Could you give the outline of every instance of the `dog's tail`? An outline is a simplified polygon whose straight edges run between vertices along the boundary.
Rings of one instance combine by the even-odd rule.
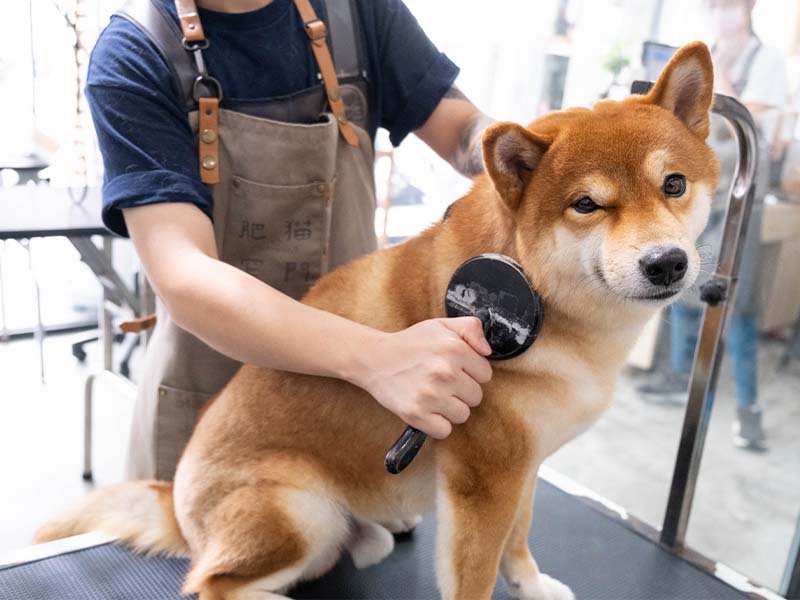
[[[122,542],[139,552],[150,554],[161,553],[173,555],[184,555],[188,553],[187,545],[175,517],[171,483],[147,480],[122,483],[95,491],[57,517],[44,524],[35,535],[35,542],[45,542],[92,531],[99,531],[116,536]]]

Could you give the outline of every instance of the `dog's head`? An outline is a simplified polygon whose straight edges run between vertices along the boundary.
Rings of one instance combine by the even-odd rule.
[[[709,50],[697,41],[680,49],[668,64],[654,87],[646,96],[633,96],[621,101],[601,101],[591,109],[574,109],[552,113],[533,122],[527,129],[514,123],[496,123],[484,134],[483,151],[487,171],[503,207],[515,223],[515,245],[520,260],[544,296],[562,300],[567,296],[656,305],[669,301],[695,282],[701,263],[695,243],[706,223],[719,172],[718,160],[705,142],[709,132],[709,111],[712,100],[713,74]]]

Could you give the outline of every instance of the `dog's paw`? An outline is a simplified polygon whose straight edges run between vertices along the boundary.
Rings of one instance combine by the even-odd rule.
[[[394,519],[380,523],[393,534],[401,534],[408,533],[414,530],[418,524],[422,521],[422,516],[418,515],[408,519]]]
[[[508,583],[512,596],[518,600],[575,600],[575,595],[569,587],[558,580],[540,572],[536,578],[522,581],[509,581]]]
[[[394,547],[394,539],[391,533],[383,526],[376,523],[359,519],[355,521],[346,545],[356,567],[362,569],[377,563],[381,561],[391,553]]]

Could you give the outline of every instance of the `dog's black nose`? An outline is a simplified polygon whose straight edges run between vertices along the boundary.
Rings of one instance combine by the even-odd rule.
[[[687,270],[688,260],[687,254],[681,249],[676,247],[668,248],[657,248],[651,251],[643,257],[639,261],[641,271],[650,282],[656,285],[668,286],[672,283],[681,280],[684,276]]]

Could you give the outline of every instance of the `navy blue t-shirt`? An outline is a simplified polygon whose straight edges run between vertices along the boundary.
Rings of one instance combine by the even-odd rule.
[[[112,232],[128,236],[121,209],[160,202],[191,202],[212,217],[211,190],[200,181],[196,147],[182,103],[177,96],[169,68],[147,35],[124,18],[113,17],[92,51],[86,90],[104,162],[103,221]],[[398,145],[408,133],[422,126],[457,76],[458,68],[432,44],[401,0],[356,0],[367,61],[370,110],[368,132],[373,138],[378,127],[387,128],[393,145]],[[200,18],[211,45],[204,53],[210,74],[220,80],[226,99],[264,99],[291,94],[317,84],[318,69],[304,27],[292,0],[275,0],[257,11],[232,14],[199,9]],[[173,1],[161,0],[178,23]],[[320,0],[311,0],[318,15],[324,13]]]

